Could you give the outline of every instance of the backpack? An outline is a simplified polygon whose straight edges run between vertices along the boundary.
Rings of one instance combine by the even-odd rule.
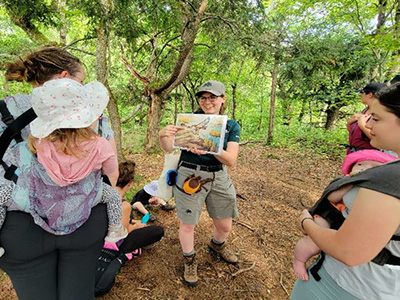
[[[121,268],[128,259],[124,253],[118,250],[114,250],[103,248],[97,262],[95,277],[95,297],[99,297],[105,295],[111,290],[115,283],[115,277],[119,272]]]

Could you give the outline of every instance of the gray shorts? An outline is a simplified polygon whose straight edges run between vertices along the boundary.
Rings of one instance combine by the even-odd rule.
[[[198,166],[197,170],[181,166],[178,169],[178,176],[176,185],[173,190],[174,194],[178,217],[184,224],[188,224],[197,225],[199,221],[204,203],[206,203],[206,207],[209,215],[212,219],[225,219],[238,217],[238,213],[235,189],[227,173],[225,165],[221,171],[214,172],[200,171]],[[200,191],[190,195],[182,191],[184,181],[193,174],[202,178],[200,179],[206,179],[211,178],[213,180],[204,184],[200,189]]]

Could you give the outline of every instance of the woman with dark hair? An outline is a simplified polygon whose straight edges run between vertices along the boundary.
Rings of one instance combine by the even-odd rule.
[[[350,187],[343,199],[347,209],[347,216],[344,222],[338,230],[323,228],[316,224],[308,210],[304,210],[298,218],[298,227],[303,233],[308,235],[325,253],[325,258],[318,272],[318,276],[311,276],[309,281],[297,280],[292,291],[291,299],[398,299],[400,292],[400,188],[398,181],[400,174],[400,159],[386,164],[369,169],[348,178],[335,179],[326,189],[321,199],[327,196],[334,186],[346,186]],[[400,154],[400,84],[396,84],[378,91],[375,96],[378,100],[373,101],[371,107],[371,120],[366,124],[371,134],[371,145],[376,148],[383,149],[388,149]]]
[[[45,223],[37,224],[35,219],[20,206],[25,204],[29,208],[31,190],[28,182],[27,186],[14,185],[12,206],[8,208],[6,220],[0,233],[0,244],[6,249],[5,253],[0,259],[0,268],[9,275],[20,299],[94,299],[94,292],[95,266],[101,250],[107,230],[107,220],[106,207],[102,204],[92,208],[88,207],[84,214],[88,216],[78,228],[69,228],[71,233],[63,235],[53,234],[45,230]],[[21,82],[27,82],[35,87],[40,87],[49,80],[68,78],[83,84],[85,76],[80,60],[63,49],[59,48],[46,48],[29,54],[24,58],[6,65],[6,79]],[[75,193],[79,188],[83,194],[97,198],[101,196],[102,188],[101,178],[98,172],[92,172],[74,185]],[[10,113],[15,118],[31,108],[31,95],[16,95],[4,99]],[[25,143],[12,143],[2,159],[9,165],[13,164],[18,167],[23,159],[28,159],[20,153]],[[107,119],[101,116],[102,136],[110,142],[114,152],[116,153],[113,133],[107,123]],[[12,182],[3,178],[4,170],[0,169],[0,187],[10,186]],[[26,140],[31,131],[27,125],[21,132],[22,139]],[[3,130],[8,126],[0,120],[0,125]],[[54,199],[55,203],[64,199]],[[49,210],[42,215],[51,214]],[[95,131],[99,129],[97,124]]]
[[[195,260],[194,235],[195,228],[199,221],[202,208],[205,202],[209,215],[213,219],[214,235],[208,246],[210,250],[218,254],[225,261],[229,263],[237,263],[238,259],[235,253],[228,248],[225,242],[232,228],[232,219],[238,215],[235,189],[227,173],[226,167],[236,164],[239,148],[240,126],[235,120],[228,120],[225,133],[225,138],[221,155],[208,154],[195,148],[188,149],[189,151],[183,150],[180,158],[177,182],[174,188],[174,194],[178,216],[180,220],[179,236],[184,258],[184,270],[183,281],[190,286],[194,286],[198,284],[197,265]],[[197,113],[218,115],[224,113],[226,100],[225,87],[221,82],[210,80],[201,86],[196,94],[198,98],[200,107]],[[164,151],[169,152],[173,151],[173,140],[176,133],[183,128],[172,125],[168,125],[160,131],[160,144]],[[204,188],[198,192],[189,194],[182,189],[185,180],[191,176],[202,177]]]
[[[374,149],[374,147],[370,145],[371,136],[369,131],[366,127],[366,123],[370,116],[370,107],[372,102],[375,98],[375,93],[387,85],[380,83],[369,83],[362,89],[358,92],[361,94],[361,99],[362,103],[366,106],[361,113],[356,113],[349,119],[347,123],[347,127],[349,134],[349,145],[347,149],[347,154],[356,151],[364,149]]]

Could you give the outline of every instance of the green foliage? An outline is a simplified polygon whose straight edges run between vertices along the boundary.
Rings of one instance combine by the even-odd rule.
[[[341,128],[331,131],[327,131],[321,128],[315,128],[309,125],[305,125],[296,123],[289,126],[278,125],[276,129],[272,146],[279,147],[288,147],[296,149],[299,151],[311,151],[321,155],[334,156],[342,156],[345,152],[345,144],[347,144],[347,130]]]
[[[135,124],[125,124],[123,128],[123,138],[125,147],[123,149],[124,154],[135,153],[139,153],[143,151],[144,149],[144,142],[146,134],[146,127],[144,126],[139,126]]]
[[[1,0],[0,3],[4,5],[6,9],[13,12],[13,13],[21,18],[26,18],[38,23],[44,23],[53,26],[57,24],[58,14],[51,6],[49,1],[41,0],[42,1],[37,0],[33,1],[29,0]]]

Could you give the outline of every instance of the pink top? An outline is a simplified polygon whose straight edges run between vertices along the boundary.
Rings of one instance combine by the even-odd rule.
[[[43,165],[51,179],[59,186],[66,186],[78,182],[87,176],[92,172],[101,169],[103,174],[108,175],[116,171],[118,167],[117,157],[110,143],[104,137],[98,137],[94,139],[80,143],[79,147],[82,151],[82,155],[79,157],[72,155],[67,155],[57,150],[57,146],[58,142],[53,143],[45,139],[37,140],[35,145],[38,150],[37,155],[39,162]]]

